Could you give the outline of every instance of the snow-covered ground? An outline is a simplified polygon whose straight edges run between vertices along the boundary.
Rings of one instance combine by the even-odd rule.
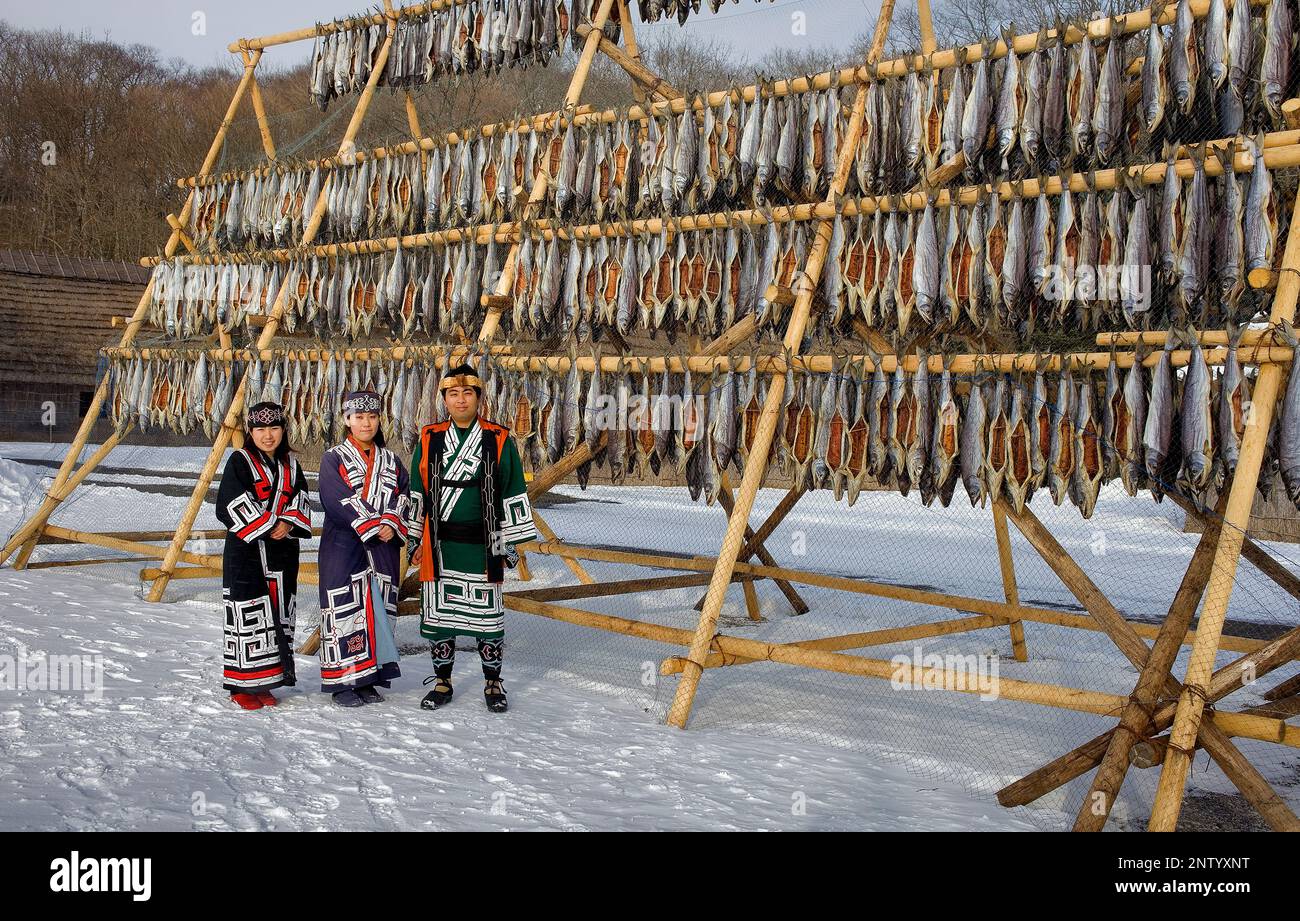
[[[662,725],[677,679],[658,677],[658,663],[682,649],[510,613],[505,674],[512,710],[504,716],[487,713],[471,645],[458,658],[455,703],[434,715],[417,707],[431,664],[410,617],[399,626],[404,673],[382,705],[345,712],[318,691],[316,660],[299,656],[299,683],[275,710],[234,710],[220,686],[219,584],[214,580],[174,581],[164,605],[143,602],[136,578],[141,562],[0,572],[0,654],[95,656],[104,667],[103,695],[0,690],[0,829],[479,829],[1028,829],[1068,825],[1084,790],[1077,782],[1030,811],[998,807],[993,791],[1112,725],[1113,719],[940,691],[893,689],[889,683],[764,663],[706,671],[687,732]],[[818,492],[804,497],[767,545],[779,564],[996,599],[1003,592],[989,514],[957,496],[950,510],[926,509],[913,497],[865,493],[853,509]],[[1041,497],[1033,508],[1129,618],[1158,622],[1195,544],[1169,506],[1107,494],[1091,522]],[[677,555],[714,554],[726,523],[720,509],[689,501],[683,489],[571,487],[540,511],[561,537],[574,542],[657,549]],[[120,448],[56,516],[59,525],[104,531],[172,528],[205,455],[201,448]],[[1006,627],[925,640],[923,653],[990,655],[1003,676],[1127,694],[1137,675],[1103,634],[1027,623],[1028,662],[1014,662]],[[738,586],[727,595],[720,632],[784,642],[935,621],[960,613],[797,585],[812,611],[797,618],[773,584],[758,583],[762,622],[749,620]],[[36,505],[61,445],[0,444],[0,533],[10,531]],[[1244,568],[1229,613],[1234,632],[1265,636],[1298,622],[1296,603]],[[567,604],[690,629],[701,588],[575,601]],[[1077,603],[1016,534],[1017,575],[1023,604],[1078,610]],[[1245,741],[1242,748],[1297,805],[1297,752]],[[1117,827],[1141,827],[1157,771],[1131,771],[1115,813]],[[1230,784],[1199,754],[1189,789],[1192,803],[1230,803]],[[555,558],[530,554],[531,582],[507,585],[514,590],[574,583],[572,573]],[[113,556],[100,548],[46,545],[32,561]],[[318,609],[314,586],[305,586],[299,604],[300,638],[310,630]],[[629,578],[652,570],[587,562],[596,579]],[[862,649],[871,657],[911,656],[916,643]],[[764,490],[755,505],[755,525],[780,500],[780,491]],[[1259,701],[1249,689],[1228,700],[1235,708]],[[208,504],[196,524],[219,527]],[[1261,683],[1265,688],[1296,670],[1292,664]],[[1288,565],[1297,548],[1273,546]]]

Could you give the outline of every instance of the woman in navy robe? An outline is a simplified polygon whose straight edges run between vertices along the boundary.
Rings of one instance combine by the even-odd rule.
[[[223,685],[236,705],[251,710],[277,704],[271,689],[295,684],[293,649],[300,540],[312,537],[306,478],[287,442],[283,410],[277,403],[265,402],[252,406],[247,415],[244,447],[232,453],[222,474],[216,505],[217,518],[228,528],[223,555],[223,606],[224,612]]]
[[[319,554],[319,585],[321,616],[321,690],[332,693],[337,704],[350,707],[383,701],[375,685],[386,687],[401,673],[393,634],[400,583],[399,554],[407,535],[408,474],[394,453],[385,447],[379,421],[382,402],[373,391],[356,391],[345,397],[343,407],[347,438],[322,456],[318,491],[325,516]]]

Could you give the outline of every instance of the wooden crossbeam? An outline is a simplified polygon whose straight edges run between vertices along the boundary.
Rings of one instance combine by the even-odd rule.
[[[1019,529],[1100,625],[1129,661],[1141,671],[1145,671],[1152,654],[1147,646],[1113,606],[1026,506],[1022,512],[1010,511]],[[1262,779],[1241,768],[1244,758],[1224,735],[1209,731],[1200,739],[1251,802],[1274,811],[1280,801],[1275,797],[1260,799],[1258,785]],[[1083,829],[1096,828],[1098,818],[1103,823],[1113,801],[1113,790],[1098,788],[1093,791],[1094,796],[1081,810],[1079,821]],[[1173,659],[1171,653],[1165,669],[1153,668],[1150,680],[1151,692],[1178,695],[1182,688],[1167,670]],[[1194,571],[1190,568],[1184,580],[1188,592],[1179,602],[1193,610],[1196,602],[1188,596],[1199,596],[1200,588]],[[1119,789],[1114,770],[1098,778],[1104,785],[1108,783]],[[1177,652],[1172,640],[1182,632],[1176,628],[1169,633],[1168,647]],[[1193,648],[1204,641],[1199,633]],[[1114,761],[1121,771],[1124,762]]]
[[[746,524],[745,531],[746,543],[738,554],[738,559],[744,563],[757,554],[763,564],[773,566],[778,564],[764,546],[765,539],[785,517],[803,492],[798,489],[792,489],[760,528],[760,532],[756,532]],[[787,580],[777,579],[776,583],[788,600],[797,615],[806,614],[810,607]],[[734,512],[734,501],[729,484],[726,483],[724,474],[724,483],[719,492],[719,500],[729,517]],[[701,610],[707,596],[702,596],[695,604],[695,610]]]
[[[645,91],[659,95],[664,100],[674,100],[684,96],[681,92],[602,34],[597,33],[599,50],[625,70],[637,85]],[[585,40],[594,30],[590,25],[580,24],[575,31]]]
[[[1135,687],[1124,709],[1074,825],[1076,831],[1102,830],[1110,813],[1127,770],[1129,751],[1133,743],[1141,738],[1147,728],[1147,714],[1153,710],[1166,683],[1175,658],[1181,646],[1181,638],[1189,627],[1208,582],[1213,554],[1218,541],[1221,514],[1226,504],[1226,490],[1220,498],[1216,517],[1203,532]]]
[[[997,797],[1001,805],[1009,807],[1025,805],[1082,775],[1098,765],[1104,756],[1114,729],[1110,729],[999,791]],[[1256,648],[1215,671],[1209,681],[1208,702],[1212,704],[1241,688],[1248,678],[1259,679],[1300,655],[1300,628],[1294,628]],[[1176,711],[1176,704],[1165,704],[1151,719],[1152,733],[1163,732],[1172,724]]]
[[[817,649],[829,651],[842,651],[935,637],[1011,624],[1010,618],[987,615],[979,615],[974,617],[942,621],[784,644],[790,648]],[[704,666],[710,668],[748,664],[759,660],[740,657],[729,657],[711,650]],[[664,660],[660,668],[660,675],[680,674],[686,661],[678,656]]]

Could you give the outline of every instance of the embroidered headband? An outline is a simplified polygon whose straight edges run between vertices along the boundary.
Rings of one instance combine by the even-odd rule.
[[[283,410],[278,404],[270,402],[261,402],[252,407],[247,414],[247,423],[249,428],[271,426],[285,426],[285,418]]]
[[[381,409],[381,402],[379,396],[372,391],[357,391],[347,395],[342,404],[342,409],[345,416],[359,412],[368,412],[379,413]]]

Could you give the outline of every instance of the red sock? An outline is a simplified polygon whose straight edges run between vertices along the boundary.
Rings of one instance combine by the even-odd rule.
[[[247,710],[253,710],[261,708],[264,704],[258,695],[243,692],[233,692],[230,699],[239,706]]]

